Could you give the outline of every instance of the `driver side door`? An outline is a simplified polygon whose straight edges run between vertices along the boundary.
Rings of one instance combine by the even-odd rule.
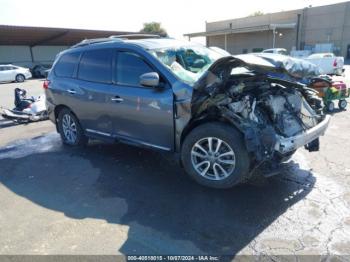
[[[173,150],[174,144],[173,92],[170,85],[159,73],[155,67],[151,64],[141,55],[133,51],[119,51],[116,56],[114,77],[115,87],[115,91],[114,98],[116,111],[113,124],[113,133],[121,139],[125,139],[136,143],[168,151]],[[156,72],[160,75],[161,86],[157,87],[148,87],[140,85],[140,76],[145,73]]]

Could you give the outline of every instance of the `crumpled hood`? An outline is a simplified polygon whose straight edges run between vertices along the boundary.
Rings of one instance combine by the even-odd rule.
[[[283,55],[275,54],[257,53],[259,54],[246,54],[224,57],[219,59],[210,66],[206,73],[204,73],[194,86],[194,89],[199,89],[204,84],[209,84],[214,81],[214,78],[223,80],[223,78],[230,76],[232,69],[236,67],[244,67],[251,71],[266,75],[272,77],[299,82],[306,78],[313,77],[320,75],[321,73],[317,66],[305,60],[295,58]]]
[[[262,53],[255,55],[269,62],[275,66],[275,67],[280,69],[292,77],[299,79],[318,76],[321,74],[320,68],[314,64],[306,60],[302,59],[294,58],[289,56],[277,54]]]

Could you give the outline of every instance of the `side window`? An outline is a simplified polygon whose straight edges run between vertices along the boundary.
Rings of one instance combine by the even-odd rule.
[[[119,52],[117,60],[117,72],[116,76],[118,84],[122,84],[136,86],[140,86],[139,82],[139,78],[142,74],[152,72],[154,71],[143,59],[136,54],[128,52]]]
[[[261,48],[253,48],[252,51],[253,53],[257,52],[261,52],[265,49]]]
[[[98,50],[94,50],[86,51],[83,55],[81,60],[79,66],[78,78],[83,80],[102,83],[112,83],[112,59],[114,51],[113,49],[100,49]]]
[[[1,65],[0,67],[0,71],[3,71],[3,67]]]
[[[74,53],[63,54],[57,63],[54,69],[54,71],[57,76],[64,77],[72,77],[76,66],[77,65],[80,54],[81,53],[78,52]]]

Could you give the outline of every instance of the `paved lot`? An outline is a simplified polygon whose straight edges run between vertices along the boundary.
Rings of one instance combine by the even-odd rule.
[[[212,190],[199,186],[186,177],[182,169],[165,156],[158,153],[122,145],[111,145],[95,142],[83,149],[75,149],[62,146],[59,137],[49,121],[13,127],[0,119],[0,254],[208,254],[265,254],[270,256],[281,254],[325,254],[350,255],[350,143],[349,139],[350,117],[349,111],[334,113],[328,133],[321,140],[321,152],[309,153],[302,149],[297,152],[291,162],[286,165],[282,174],[268,179],[261,179],[227,190]],[[17,84],[0,84],[0,106],[12,99],[12,90]],[[28,89],[29,93],[38,94],[42,92],[40,81],[35,80],[20,84]]]

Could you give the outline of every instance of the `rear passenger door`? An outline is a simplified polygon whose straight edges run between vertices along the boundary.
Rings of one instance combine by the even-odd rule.
[[[112,101],[115,99],[119,99],[113,102],[116,109],[113,124],[113,133],[119,137],[134,141],[149,146],[166,150],[172,150],[174,142],[173,96],[172,88],[160,74],[161,87],[146,87],[139,84],[140,76],[145,73],[154,72],[159,73],[155,67],[139,54],[132,51],[119,51],[115,59],[115,70],[114,79],[116,91],[113,97],[108,98]]]
[[[82,55],[80,61],[77,74],[77,91],[75,95],[77,99],[77,114],[85,131],[93,135],[101,136],[107,138],[112,138],[114,116],[117,114],[118,110],[115,103],[109,99],[110,97],[114,97],[117,93],[116,87],[113,85],[112,78],[114,62],[113,63],[116,50],[112,48],[105,48],[101,49],[93,49],[85,51]]]

